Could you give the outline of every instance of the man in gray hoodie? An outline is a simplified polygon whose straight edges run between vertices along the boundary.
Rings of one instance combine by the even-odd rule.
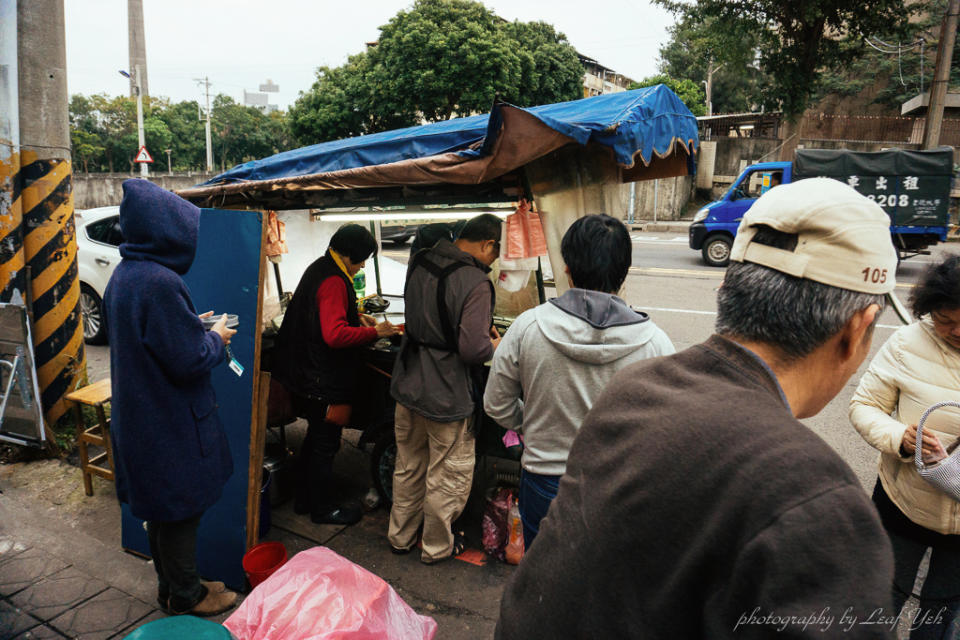
[[[568,452],[584,418],[615,372],[627,365],[651,357],[674,354],[675,348],[667,336],[645,314],[633,310],[615,294],[620,290],[631,264],[632,246],[627,228],[619,221],[603,214],[586,216],[575,221],[563,236],[561,250],[571,288],[562,296],[521,314],[507,331],[494,358],[484,395],[485,412],[505,428],[523,432],[524,444],[519,501],[525,548],[530,546],[557,491],[559,480],[565,471]]]

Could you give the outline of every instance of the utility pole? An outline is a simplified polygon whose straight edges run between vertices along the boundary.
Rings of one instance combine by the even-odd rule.
[[[143,122],[143,104],[139,81],[141,68],[138,66],[133,69],[133,74],[121,70],[119,73],[125,77],[130,78],[132,84],[134,88],[134,93],[136,97],[137,115],[138,147],[137,155],[141,149],[145,149],[145,136]],[[149,172],[147,167],[147,163],[140,162],[140,173],[142,178],[148,178]]]
[[[939,145],[943,116],[944,105],[948,86],[952,57],[956,36],[960,11],[960,0],[950,0],[941,28],[934,73],[928,109],[925,123],[923,139],[923,149],[933,149]]]
[[[713,116],[712,97],[712,80],[713,74],[723,67],[725,63],[721,63],[718,65],[713,65],[713,58],[711,57],[708,63],[707,72],[707,79],[703,83],[705,87],[706,116]]]
[[[19,144],[19,171],[9,183],[17,190],[9,192],[19,203],[16,208],[20,215],[17,228],[2,227],[3,260],[12,260],[0,265],[0,273],[17,260],[15,252],[11,259],[6,250],[7,245],[22,249],[23,274],[14,274],[26,288],[24,298],[31,302],[36,371],[46,423],[53,426],[68,410],[64,395],[77,387],[86,375],[74,220],[66,68],[64,0],[0,0],[4,28],[14,14],[16,23],[15,54],[17,62],[7,80],[16,83],[17,103],[9,106],[18,110]],[[5,288],[0,298],[8,302],[11,289]],[[5,54],[9,39],[3,44]]]
[[[201,119],[205,121],[206,151],[206,170],[209,174],[213,172],[212,142],[211,129],[210,89],[211,84],[206,76],[202,79],[193,79],[200,85],[204,87],[206,102],[205,118]]]
[[[135,81],[132,77],[130,83],[130,94],[132,98],[136,95],[135,90],[138,86],[141,95],[149,97],[145,44],[145,35],[143,9],[143,0],[128,0],[128,37],[129,67],[132,71],[139,68]]]
[[[134,70],[134,79],[136,87],[137,109],[138,147],[138,154],[140,149],[145,148],[145,135],[143,121],[143,94],[141,82],[141,68],[138,64]],[[149,175],[148,163],[144,162],[140,162],[140,174],[142,178],[147,179]]]

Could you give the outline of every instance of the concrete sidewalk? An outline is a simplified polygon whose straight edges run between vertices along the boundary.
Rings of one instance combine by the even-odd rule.
[[[155,604],[156,579],[151,565],[116,549],[112,549],[82,531],[65,529],[59,520],[43,517],[0,495],[0,639],[17,638],[73,638],[96,639],[121,638],[138,626],[163,616]]]
[[[120,545],[120,511],[112,483],[94,476],[94,496],[84,496],[79,469],[60,459],[0,465],[0,640],[16,638],[122,638],[141,625],[164,616],[156,604],[156,576],[151,562],[123,551]],[[273,526],[265,539],[283,542],[290,556],[320,544],[386,580],[411,608],[438,621],[438,638],[491,638],[498,615],[502,588],[514,567],[489,559],[481,566],[458,560],[429,566],[421,563],[417,554],[393,555],[385,538],[390,509],[380,508],[366,514],[360,524],[350,527],[312,524],[308,518],[294,515],[289,502],[272,509]],[[347,437],[334,468],[345,495],[361,496],[369,485],[369,456]],[[464,522],[471,548],[480,548],[479,513]],[[288,430],[292,442],[299,439],[303,430],[298,423]],[[211,619],[222,623],[232,611]]]
[[[46,468],[44,499],[4,482],[0,502],[0,640],[19,638],[77,638],[99,640],[123,637],[141,625],[165,616],[156,603],[156,576],[151,562],[129,554],[88,532],[90,516],[112,523],[119,522],[119,507],[114,498],[97,501],[97,514],[92,509],[94,498],[84,504],[78,469],[58,461],[30,463],[35,469]],[[0,466],[0,479],[9,480],[10,466]],[[221,622],[229,616],[229,612],[211,620]],[[104,505],[114,510],[116,514],[103,514]]]

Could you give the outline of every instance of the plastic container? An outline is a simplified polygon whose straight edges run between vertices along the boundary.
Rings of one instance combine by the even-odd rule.
[[[157,619],[143,625],[124,637],[124,640],[180,640],[187,638],[194,640],[231,640],[235,637],[223,626],[211,621],[187,615]]]
[[[365,274],[363,269],[360,269],[353,277],[353,285],[356,296],[359,299],[364,297],[365,293]]]
[[[223,314],[221,313],[216,313],[208,318],[201,318],[205,330],[209,330],[213,327]],[[237,314],[229,314],[228,312],[226,327],[234,330],[239,324],[239,318]]]
[[[255,587],[266,579],[287,562],[287,551],[282,543],[274,541],[260,543],[251,548],[244,556],[242,560],[242,566],[252,587]]]

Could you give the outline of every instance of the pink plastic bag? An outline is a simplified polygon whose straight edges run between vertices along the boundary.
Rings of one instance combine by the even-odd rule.
[[[509,514],[510,507],[514,494],[513,490],[508,488],[493,489],[488,495],[487,502],[482,518],[482,545],[486,553],[502,561],[505,560],[505,551],[509,538],[510,531]]]
[[[507,216],[505,225],[507,238],[506,247],[503,247],[503,258],[510,260],[543,256],[547,254],[547,249],[545,237],[539,213],[532,211],[529,203],[522,199],[515,213]]]
[[[252,591],[224,624],[238,640],[378,640],[384,638],[407,640],[433,639],[438,626],[432,618],[416,614],[384,580],[324,547],[315,547],[298,554]]]

